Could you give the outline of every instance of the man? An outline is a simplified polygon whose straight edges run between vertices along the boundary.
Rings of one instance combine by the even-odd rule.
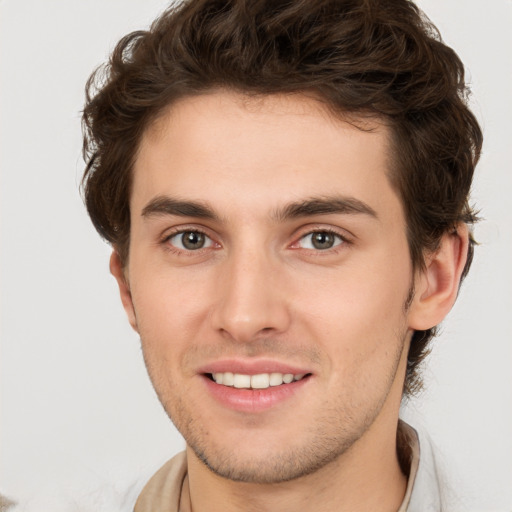
[[[147,32],[134,32],[120,41],[107,67],[91,77],[84,114],[86,170],[83,184],[87,209],[99,233],[114,246],[110,265],[131,325],[140,334],[146,367],[162,405],[185,439],[188,448],[152,477],[138,498],[134,511],[277,510],[354,511],[439,510],[442,506],[442,484],[435,476],[435,463],[413,429],[397,419],[401,400],[421,386],[418,368],[436,328],[452,307],[472,257],[471,223],[476,220],[467,199],[482,140],[478,124],[466,105],[463,67],[456,54],[439,40],[436,31],[410,1],[347,0],[276,2],[194,0],[168,9]]]

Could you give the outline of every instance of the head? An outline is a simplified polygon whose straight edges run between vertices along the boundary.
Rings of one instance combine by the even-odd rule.
[[[386,177],[402,208],[411,276],[427,271],[428,258],[438,250],[441,240],[476,221],[468,201],[473,172],[483,140],[478,124],[468,108],[463,65],[453,50],[443,44],[436,29],[410,0],[332,0],[308,1],[193,0],[184,2],[164,12],[147,31],[132,32],[118,43],[108,64],[95,72],[88,82],[83,122],[85,127],[84,152],[87,165],[83,181],[86,206],[97,230],[114,248],[124,269],[131,258],[131,202],[134,184],[134,168],[139,158],[144,137],[165,123],[166,116],[185,101],[210,97],[214,94],[236,96],[250,111],[256,104],[265,105],[269,98],[304,98],[316,103],[328,119],[342,121],[367,136],[386,127]],[[420,386],[418,366],[427,351],[436,326],[414,330],[407,355],[404,391],[409,394]],[[465,266],[463,277],[471,264],[473,243],[469,234]],[[416,292],[411,284],[403,308],[408,309]]]
[[[472,224],[476,219],[468,201],[473,172],[480,153],[482,137],[478,124],[466,104],[467,93],[463,65],[453,50],[442,43],[436,29],[412,2],[403,0],[381,2],[359,0],[310,2],[306,0],[294,2],[205,1],[195,0],[171,8],[155,21],[150,30],[131,33],[118,43],[108,64],[90,77],[87,89],[87,101],[83,117],[85,130],[84,149],[87,166],[84,177],[84,189],[86,204],[94,224],[101,235],[115,247],[124,263],[129,257],[130,227],[129,203],[133,165],[143,133],[165,108],[181,98],[198,95],[220,88],[241,92],[252,96],[303,92],[318,99],[336,116],[354,119],[378,118],[387,121],[392,135],[389,177],[404,206],[411,259],[414,269],[423,269],[425,254],[435,250],[443,234],[455,229],[459,223]],[[418,389],[420,381],[417,369],[435,332],[435,328],[415,332],[411,345],[405,392]],[[473,245],[471,240],[464,276],[472,263]]]

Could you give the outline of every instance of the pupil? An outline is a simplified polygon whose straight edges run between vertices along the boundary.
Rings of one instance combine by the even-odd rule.
[[[314,234],[312,238],[312,242],[314,247],[318,249],[328,249],[332,247],[334,242],[334,237],[332,234],[324,232],[320,232]]]
[[[202,248],[204,244],[204,234],[197,232],[189,232],[183,234],[182,239],[183,246],[188,249],[192,250],[196,250]]]

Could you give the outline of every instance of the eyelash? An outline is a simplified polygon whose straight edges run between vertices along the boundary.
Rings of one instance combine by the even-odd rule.
[[[351,240],[346,236],[333,229],[329,228],[318,227],[307,231],[299,236],[289,247],[292,249],[299,249],[298,244],[307,237],[317,233],[323,233],[332,235],[339,239],[341,242],[329,249],[304,249],[317,255],[338,253],[343,247],[352,244]],[[204,251],[213,247],[205,247],[195,250],[187,250],[176,247],[169,243],[172,238],[187,233],[196,233],[201,234],[211,241],[212,245],[221,246],[208,235],[205,230],[196,227],[192,228],[181,228],[165,235],[161,242],[165,249],[175,254],[189,256],[199,255]]]
[[[211,249],[211,247],[202,248],[195,250],[191,250],[181,249],[176,247],[169,243],[171,239],[179,235],[182,235],[186,233],[196,233],[204,235],[208,239],[212,242],[212,245],[219,245],[203,230],[199,228],[195,227],[193,228],[181,228],[177,230],[167,234],[163,238],[160,243],[163,245],[166,250],[174,254],[188,256],[194,256],[200,254],[205,250]]]
[[[312,235],[316,233],[328,234],[332,235],[340,240],[340,243],[337,244],[330,248],[322,250],[323,249],[304,249],[311,253],[319,256],[336,254],[348,245],[352,243],[350,239],[346,236],[335,230],[331,228],[320,227],[316,227],[300,235],[296,242],[293,243],[291,247],[299,249],[298,244],[307,237]]]

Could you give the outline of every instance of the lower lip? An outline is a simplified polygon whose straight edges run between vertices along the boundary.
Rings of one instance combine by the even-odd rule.
[[[311,375],[304,378],[286,385],[272,386],[265,389],[241,389],[218,384],[206,376],[202,376],[209,393],[219,402],[224,406],[237,411],[244,412],[262,412],[282,404],[293,397],[311,379]]]

